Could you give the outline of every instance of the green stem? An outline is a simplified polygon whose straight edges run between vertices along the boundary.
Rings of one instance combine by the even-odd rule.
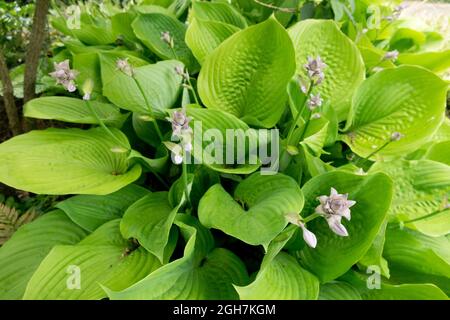
[[[402,222],[406,224],[407,223],[417,222],[418,221],[429,218],[440,213],[444,212],[447,209],[439,209],[441,210],[437,210],[429,214],[427,214],[423,216],[409,220]]]
[[[305,224],[321,216],[321,215],[318,214],[318,213],[314,213],[312,214],[307,217],[303,219],[303,223],[305,223]]]
[[[140,92],[143,97],[146,104],[146,106],[149,111],[152,118],[152,122],[154,125],[156,131],[161,141],[163,141],[163,136],[160,130],[156,120],[154,117],[153,109],[146,96],[142,87],[137,79],[133,76],[132,78],[133,78]]]
[[[190,196],[189,198],[188,180],[187,169],[187,165],[183,159],[182,166],[182,172],[184,187],[184,189],[186,200],[191,207]]]
[[[200,105],[199,102],[197,95],[194,88],[192,84],[189,76],[187,76],[187,81],[189,86],[189,90],[190,89],[192,93],[196,104],[199,105]]]
[[[308,91],[306,94],[306,98],[302,106],[298,111],[298,113],[293,123],[292,123],[288,133],[287,139],[287,143],[289,146],[290,140],[290,139],[301,116],[302,111],[305,107],[306,103],[307,105],[309,95],[311,94],[313,86],[313,81],[311,81],[309,86]],[[311,110],[309,113],[309,116],[307,120],[307,124],[309,121],[309,119],[311,115]]]
[[[85,102],[90,111],[99,124],[105,132],[113,138],[119,145],[127,150],[127,151],[130,150],[129,146],[127,146],[114,135],[110,130],[104,123],[100,118],[88,100],[85,100]]]
[[[385,143],[379,148],[374,151],[362,160],[360,161],[356,161],[355,165],[356,164],[360,164],[361,166],[365,164],[369,159],[380,151],[382,150],[393,141],[390,140]]]

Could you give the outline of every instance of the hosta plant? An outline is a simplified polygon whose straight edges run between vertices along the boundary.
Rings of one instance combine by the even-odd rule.
[[[19,228],[0,249],[0,299],[442,299],[450,293],[450,212],[449,121],[445,116],[448,83],[428,68],[411,63],[399,65],[397,53],[392,50],[384,52],[376,69],[367,63],[367,52],[351,32],[360,32],[368,44],[377,45],[376,37],[358,31],[358,20],[349,32],[348,21],[313,19],[301,20],[302,16],[274,14],[248,15],[250,7],[261,8],[258,2],[228,1],[145,1],[126,10],[113,9],[90,20],[82,6],[80,28],[71,30],[59,16],[51,23],[69,36],[50,74],[65,95],[36,97],[24,106],[25,117],[56,120],[73,125],[25,133],[0,144],[0,182],[32,193],[62,196],[52,211]],[[337,12],[339,1],[330,1]]]

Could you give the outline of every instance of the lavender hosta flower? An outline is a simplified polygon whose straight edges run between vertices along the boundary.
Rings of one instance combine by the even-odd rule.
[[[124,58],[126,59],[117,59],[116,64],[117,69],[129,76],[133,76],[134,75],[134,71],[132,67],[128,61],[128,58]]]
[[[321,97],[320,98],[320,93],[318,93],[315,95],[311,94],[309,99],[308,102],[308,108],[311,110],[317,109],[316,108],[321,106],[323,101]]]
[[[172,116],[173,117],[167,118],[166,119],[172,124],[172,128],[173,136],[178,136],[178,137],[188,133],[188,134],[192,134],[192,130],[189,126],[189,122],[193,119],[192,118],[186,115],[185,110],[180,110],[182,111],[175,111]]]
[[[74,92],[76,90],[76,86],[74,81],[79,73],[78,71],[70,69],[69,60],[65,60],[57,64],[55,61],[54,65],[55,71],[48,74],[52,77],[57,81],[57,84],[60,84],[64,86],[64,88],[70,92]]]
[[[397,50],[393,50],[393,51],[386,52],[383,58],[383,60],[390,60],[394,61],[397,60],[399,53]]]
[[[320,205],[316,207],[315,212],[322,216],[326,219],[331,230],[338,235],[343,236],[348,236],[348,232],[341,222],[342,217],[348,220],[352,219],[351,218],[351,213],[350,209],[356,202],[352,200],[348,200],[348,194],[340,194],[333,188],[331,188],[330,196],[323,195],[318,198]]]
[[[317,245],[317,239],[314,233],[307,229],[305,224],[303,223],[298,215],[298,214],[291,213],[286,215],[286,219],[288,222],[298,226],[302,229],[303,237],[304,240],[306,244],[312,248],[315,248]]]
[[[177,66],[174,68],[176,73],[181,76],[184,80],[188,80],[189,78],[189,74],[187,70],[182,66]]]
[[[161,35],[160,39],[164,42],[171,48],[175,47],[174,46],[174,40],[169,31],[163,31],[165,32],[161,32]]]
[[[318,85],[323,81],[325,76],[323,71],[327,65],[322,61],[320,56],[317,56],[315,59],[310,56],[307,58],[307,62],[304,66],[304,67],[307,72],[309,78],[317,85]]]
[[[182,162],[184,153],[187,152],[191,152],[192,148],[192,140],[193,130],[189,127],[189,123],[192,119],[191,117],[187,116],[185,110],[183,109],[180,111],[175,111],[171,117],[166,118],[172,125],[172,137],[179,139],[180,143],[176,144],[171,142],[165,142],[166,146],[172,151],[172,159],[175,164],[179,164]]]
[[[398,141],[404,137],[404,135],[399,132],[393,132],[390,137],[390,140],[393,141]]]

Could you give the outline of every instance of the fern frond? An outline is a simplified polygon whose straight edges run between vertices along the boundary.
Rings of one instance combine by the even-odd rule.
[[[12,208],[0,203],[0,245],[4,244],[13,234],[19,227],[23,225],[32,221],[36,216],[36,212],[32,209],[28,211],[21,215],[15,208]]]

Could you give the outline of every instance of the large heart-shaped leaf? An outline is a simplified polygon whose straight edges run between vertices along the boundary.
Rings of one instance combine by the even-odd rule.
[[[177,217],[176,222],[187,242],[183,257],[165,265],[134,285],[120,292],[107,290],[110,299],[165,299],[169,300],[178,299],[238,299],[237,293],[231,284],[244,285],[248,283],[248,276],[244,265],[240,259],[228,250],[220,248],[213,249],[213,237],[191,216],[184,215]]]
[[[247,23],[244,17],[233,6],[226,3],[212,2],[203,2],[195,1],[192,6],[192,13],[195,18],[206,21],[215,21],[223,23],[234,26],[238,28],[242,29],[247,27]]]
[[[70,246],[55,246],[50,252],[30,279],[24,295],[24,299],[100,299],[106,297],[101,285],[105,285],[115,290],[123,290],[144,277],[160,266],[158,259],[142,248],[133,248],[133,244],[123,239],[120,234],[119,229],[120,218],[106,223],[89,236],[76,245]],[[77,285],[79,280],[79,289]]]
[[[283,248],[293,236],[296,230],[295,225],[290,225],[271,242],[264,257],[259,271],[254,281],[246,287],[235,287],[241,299],[249,300],[258,299],[264,300],[304,299],[313,300],[317,299],[319,288],[319,280],[309,272],[303,269],[295,258],[283,252],[280,252]]]
[[[365,70],[362,58],[355,44],[341,32],[335,22],[331,20],[306,20],[298,23],[291,27],[288,31],[294,45],[296,56],[297,68],[297,72],[306,79],[305,70],[304,66],[309,56],[313,57],[320,56],[327,66],[324,70],[325,78],[323,82],[316,90],[321,93],[323,99],[327,100],[336,111],[339,120],[345,119],[350,108],[350,103],[353,93],[365,77]]]
[[[186,42],[189,47],[200,64],[202,64],[207,56],[226,39],[239,30],[240,29],[235,26],[215,21],[207,21],[199,19],[193,19],[189,25],[186,34]]]
[[[56,120],[74,123],[93,124],[99,124],[97,119],[86,105],[85,101],[78,99],[66,97],[53,96],[51,97],[43,97],[32,100],[25,104],[24,109],[24,116],[34,118]],[[98,116],[106,125],[117,127],[121,127],[129,114],[122,114],[118,108],[111,104],[91,101],[90,104]]]
[[[60,210],[56,210],[48,213],[37,220],[23,226],[0,248],[0,299],[21,299],[25,291],[26,286],[29,280],[41,262],[52,248],[54,245],[67,245],[76,244],[88,234],[81,228],[75,224]]]
[[[103,93],[111,102],[124,109],[148,115],[160,115],[174,104],[179,94],[181,86],[181,76],[176,73],[175,68],[184,66],[180,62],[174,61],[164,61],[149,65],[134,68],[134,76],[131,77],[117,70],[115,64],[117,59],[115,55],[100,54],[100,59],[102,70]],[[115,69],[114,73],[110,70]]]
[[[393,219],[402,221],[409,227],[431,236],[438,236],[445,235],[450,232],[450,208],[444,208],[450,191],[450,166],[438,162],[427,160],[408,161],[402,160],[393,162],[383,162],[377,163],[371,168],[371,172],[381,171],[389,175],[394,182],[394,194],[392,203],[389,213]]]
[[[422,68],[410,66],[402,66],[398,68],[383,70],[364,81],[358,89],[353,98],[352,106],[343,140],[351,147],[352,151],[363,157],[371,156],[375,150],[384,147],[375,155],[385,157],[401,156],[422,146],[436,131],[443,119],[446,101],[447,84],[434,74]],[[398,132],[404,136],[399,141],[391,142],[386,147],[382,146],[390,141],[393,132]]]
[[[96,128],[88,130],[72,129],[52,129],[41,131],[33,131],[16,137],[0,144],[0,181],[15,188],[36,193],[53,194],[107,194],[118,190],[134,181],[140,176],[141,170],[140,165],[129,166],[126,153],[111,152],[111,148],[118,147],[108,134],[100,128]],[[117,129],[109,129],[124,145],[128,145],[128,141],[125,135]]]
[[[351,271],[341,279],[349,283],[357,289],[364,300],[449,300],[446,294],[436,286],[432,284],[406,284],[394,285],[381,282],[380,284],[380,288],[368,288],[367,283],[372,281],[365,275]]]
[[[316,219],[308,223],[308,228],[316,235],[318,243],[316,248],[304,247],[300,254],[302,263],[312,272],[318,276],[322,283],[332,280],[343,274],[364,255],[371,245],[377,234],[386,216],[392,197],[392,182],[385,174],[381,173],[365,176],[353,174],[341,171],[333,171],[315,177],[307,182],[302,189],[305,197],[305,205],[302,216],[306,216],[312,213],[319,204],[317,197],[323,195],[329,195],[332,187],[342,194],[349,193],[348,198],[357,202],[351,209],[351,221],[343,222],[348,231],[349,237],[341,237],[333,233],[329,228],[324,218]]]
[[[218,183],[208,190],[200,201],[198,213],[201,222],[205,227],[218,229],[251,245],[266,245],[280,233],[287,224],[286,213],[299,213],[303,206],[303,195],[296,182],[291,178],[282,174],[278,174],[270,176],[255,173],[238,184],[233,197]],[[217,206],[218,202],[222,205]]]
[[[109,221],[122,217],[126,209],[135,202],[141,198],[149,194],[149,190],[134,184],[131,184],[113,193],[106,195],[78,195],[65,200],[57,204],[56,207],[62,210],[78,225],[87,230],[92,232],[100,226]]]
[[[260,270],[254,282],[245,287],[238,287],[237,290],[241,299],[246,300],[283,300],[287,299],[294,300],[316,300],[319,292],[319,282],[315,276],[301,267],[295,258],[281,251],[264,270]]]
[[[445,236],[432,238],[406,228],[402,230],[393,226],[386,231],[386,239],[384,251],[384,256],[388,260],[391,273],[390,280],[399,283],[432,283],[438,286],[449,295],[450,293],[450,241]]]
[[[331,282],[321,285],[319,295],[319,300],[362,300],[361,296],[356,288],[345,282],[339,282]]]
[[[191,72],[196,72],[199,68],[198,64],[184,40],[186,31],[186,26],[181,22],[171,16],[160,13],[151,13],[138,16],[131,25],[136,35],[150,50],[163,59],[174,59],[182,61]],[[161,39],[161,34],[164,32],[169,32],[173,40],[174,46],[172,50],[169,45]]]
[[[294,51],[291,41],[285,29],[274,19],[270,18],[266,21],[257,25],[249,27],[236,33],[227,39],[208,56],[204,63],[198,78],[198,88],[201,99],[208,108],[226,111],[242,119],[247,123],[267,127],[273,127],[281,116],[284,110],[287,97],[286,87],[295,70]]]
[[[148,195],[136,202],[128,208],[124,215],[120,225],[120,230],[124,238],[136,238],[144,248],[153,254],[163,263],[164,251],[168,241],[171,228],[179,207],[173,208],[170,205],[168,199],[168,192],[157,192]]]

